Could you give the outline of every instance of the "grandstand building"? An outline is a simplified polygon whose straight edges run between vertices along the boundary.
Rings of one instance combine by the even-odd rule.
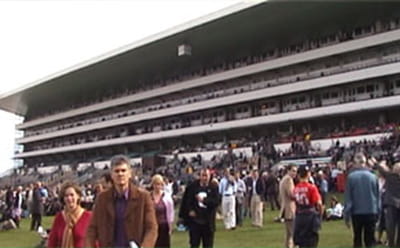
[[[311,135],[312,139],[378,133],[399,122],[400,110],[400,2],[323,2],[269,1],[261,3],[247,3],[234,6],[182,25],[55,74],[13,92],[0,96],[0,108],[24,117],[24,122],[15,128],[24,132],[24,136],[15,141],[24,148],[15,155],[15,159],[21,159],[26,167],[85,163],[108,158],[119,152],[136,158],[155,152],[167,153],[181,147],[201,147],[220,142],[237,141],[256,141],[263,136],[277,144]]]

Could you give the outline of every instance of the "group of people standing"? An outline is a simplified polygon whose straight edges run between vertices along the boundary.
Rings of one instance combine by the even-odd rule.
[[[353,232],[353,247],[362,247],[363,240],[366,247],[371,247],[377,244],[375,237],[375,229],[377,221],[383,222],[383,226],[387,233],[388,247],[400,247],[400,163],[394,163],[391,168],[387,165],[385,160],[378,162],[372,157],[368,159],[362,152],[354,154],[354,163],[348,174],[345,195],[345,207],[344,211],[345,221],[348,227],[352,226]],[[379,174],[383,182],[380,187],[378,177],[375,173]],[[384,196],[381,195],[384,190],[385,192]]]
[[[229,170],[225,170],[224,174],[219,183],[219,194],[221,198],[221,209],[225,228],[229,230],[234,230],[237,226],[241,226],[245,216],[250,216],[253,226],[258,227],[263,227],[263,207],[264,203],[267,199],[271,204],[271,209],[274,210],[274,205],[279,208],[280,206],[278,199],[278,191],[279,183],[277,178],[272,174],[265,172],[260,176],[258,169],[253,169],[248,175],[244,176],[238,171]]]
[[[80,207],[83,194],[81,189],[75,182],[65,182],[58,193],[64,209],[56,214],[51,229],[48,241],[48,247],[125,247],[129,248],[150,247],[170,247],[175,213],[174,201],[169,192],[165,192],[165,182],[163,177],[157,174],[152,177],[150,191],[132,184],[133,173],[129,157],[117,155],[111,159],[109,184],[104,191],[97,195],[92,211]],[[182,198],[178,215],[188,229],[190,247],[213,247],[217,210],[220,205],[222,209],[223,222],[226,229],[232,230],[241,225],[246,212],[251,216],[251,222],[254,227],[263,227],[263,204],[266,192],[266,175],[259,175],[258,169],[252,170],[248,176],[242,177],[240,173],[226,170],[219,182],[209,170],[204,168],[199,171],[198,178],[187,185]],[[395,164],[391,170],[383,163],[373,162],[383,178],[386,179],[386,193],[381,205],[378,181],[371,168],[367,166],[367,159],[363,154],[359,153],[354,156],[354,164],[349,171],[345,195],[345,222],[348,226],[352,225],[354,236],[354,247],[361,247],[363,234],[366,248],[375,245],[374,233],[377,216],[383,205],[386,210],[387,235],[390,247],[400,247],[399,225],[400,219],[400,164]],[[320,188],[312,180],[310,166],[288,165],[285,174],[278,182],[280,216],[285,225],[284,247],[291,248],[296,246],[303,247],[318,247],[319,232],[324,211],[323,199]],[[32,190],[32,201],[37,201],[39,207],[43,197],[40,184],[36,184]],[[32,210],[32,229],[36,230],[41,223],[41,217]]]
[[[210,179],[210,172],[206,169],[200,170],[200,179],[189,185],[184,194],[179,215],[185,222],[189,229],[190,247],[199,247],[201,240],[203,243],[203,247],[212,247],[215,228],[215,218],[217,207],[221,201],[223,217],[223,222],[226,229],[231,230],[235,229],[236,224],[241,224],[241,211],[245,199],[250,200],[250,213],[252,225],[256,227],[262,227],[263,223],[263,205],[265,190],[265,178],[259,175],[258,169],[252,170],[250,176],[246,177],[242,179],[238,173],[226,170],[223,177],[219,183],[214,179]],[[280,216],[284,219],[286,228],[285,247],[293,248],[296,245],[300,247],[316,247],[319,239],[318,232],[320,227],[323,211],[322,199],[318,189],[315,185],[309,182],[311,175],[311,169],[307,166],[302,166],[298,169],[297,165],[288,165],[286,174],[279,183],[279,194],[281,206]],[[299,182],[295,185],[294,178],[299,174]]]
[[[31,230],[37,230],[41,223],[42,217],[44,210],[44,203],[48,195],[47,189],[42,186],[41,182],[38,181],[30,186],[24,191],[21,185],[17,187],[13,191],[12,187],[8,187],[5,197],[6,208],[3,214],[3,221],[9,221],[11,220],[15,228],[19,228],[21,218],[26,215],[31,215]]]
[[[130,159],[123,155],[116,155],[111,160],[111,173],[112,185],[98,196],[92,211],[85,210],[79,205],[83,195],[79,186],[71,181],[63,184],[60,193],[60,198],[65,208],[55,216],[48,240],[48,247],[128,247],[132,248],[139,247],[170,247],[170,236],[174,219],[174,205],[171,197],[163,192],[164,184],[163,178],[159,175],[155,175],[152,179],[150,192],[137,186],[132,183],[132,172]]]

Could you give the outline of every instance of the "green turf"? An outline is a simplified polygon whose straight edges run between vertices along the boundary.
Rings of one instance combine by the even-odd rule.
[[[273,219],[278,213],[277,211],[271,212],[269,208],[265,211],[264,228],[259,228],[251,227],[250,220],[246,219],[243,226],[232,231],[223,230],[223,225],[221,221],[217,221],[217,230],[215,236],[215,247],[283,247],[284,227],[283,223],[274,223]],[[343,221],[331,221],[329,222],[324,222],[320,235],[319,247],[352,247],[352,231],[346,228]],[[33,247],[40,242],[40,237],[34,232],[29,231],[29,224],[30,220],[23,220],[20,229],[0,232],[0,247],[8,247],[12,248],[21,247]],[[188,233],[175,231],[172,236],[172,243],[173,247],[188,247]],[[43,226],[48,229],[51,225],[52,217],[45,217],[43,221]]]

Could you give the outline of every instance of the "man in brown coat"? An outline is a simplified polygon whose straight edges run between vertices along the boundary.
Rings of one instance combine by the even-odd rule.
[[[97,245],[101,247],[149,247],[154,247],[157,238],[158,228],[155,214],[155,210],[149,193],[137,187],[131,183],[132,172],[129,158],[122,155],[116,155],[111,160],[111,175],[113,182],[113,187],[102,193],[97,198],[93,212],[92,219],[87,231],[86,240],[86,247],[96,247]]]
[[[293,179],[296,177],[297,171],[297,165],[290,164],[287,168],[287,172],[280,182],[279,189],[279,194],[281,202],[281,212],[280,216],[284,219],[286,228],[285,247],[288,248],[294,248],[293,237],[293,219],[294,221],[296,207],[293,194],[294,187],[295,187]]]

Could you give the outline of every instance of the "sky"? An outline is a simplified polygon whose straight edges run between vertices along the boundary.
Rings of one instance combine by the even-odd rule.
[[[178,25],[238,3],[236,0],[114,0],[87,0],[45,0],[41,1],[29,0],[25,1],[15,0],[10,1],[0,0],[0,95],[92,58]],[[0,174],[10,170],[14,165],[12,159],[14,152],[16,132],[15,125],[23,120],[17,116],[0,110]]]

